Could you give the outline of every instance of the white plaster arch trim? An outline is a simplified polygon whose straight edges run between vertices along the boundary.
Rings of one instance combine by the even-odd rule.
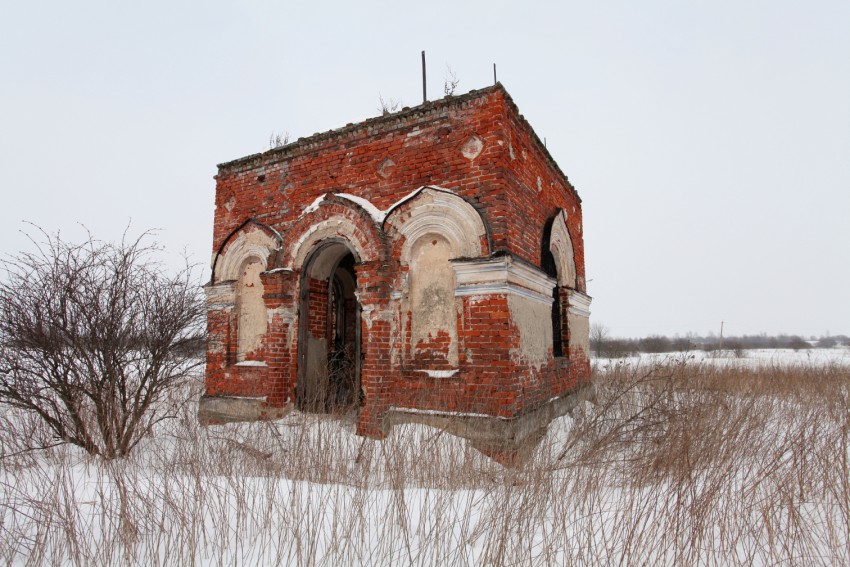
[[[249,225],[246,229],[241,232],[227,245],[225,250],[216,263],[214,281],[218,282],[234,280],[238,279],[240,271],[246,259],[254,256],[262,263],[264,271],[268,269],[269,256],[280,247],[279,239],[258,227]]]
[[[448,192],[448,190],[435,186],[422,186],[412,191],[391,205],[384,213],[384,221],[396,209],[406,202],[416,197],[424,190],[429,188],[434,190]]]
[[[391,211],[407,200],[417,201],[409,210],[409,214],[396,216],[388,215],[387,220],[406,240],[401,253],[401,262],[409,265],[411,247],[421,238],[431,234],[438,235],[449,241],[453,258],[471,258],[483,256],[481,240],[486,234],[486,228],[477,210],[460,197],[452,193],[423,186],[412,195],[393,206]]]
[[[406,202],[416,197],[424,190],[429,189],[433,191],[441,192],[452,194],[450,190],[435,186],[421,186],[406,195],[394,203],[385,210],[380,210],[370,201],[366,198],[346,193],[326,193],[319,196],[310,204],[302,210],[298,218],[300,219],[309,214],[316,211],[329,194],[349,201],[358,205],[366,211],[377,224],[381,225],[394,210]]]
[[[566,214],[562,209],[557,215],[552,224],[550,238],[550,250],[556,262],[557,268],[558,285],[574,289],[576,286],[576,271],[572,241],[566,223]]]
[[[334,195],[352,202],[358,205],[367,212],[376,224],[380,225],[383,221],[386,215],[386,213],[380,210],[366,198],[361,197],[345,193],[336,193]]]
[[[362,242],[358,234],[359,230],[352,221],[342,216],[336,215],[310,226],[292,245],[287,267],[293,269],[302,268],[309,255],[316,245],[324,240],[342,239],[353,248],[358,261],[370,261],[376,259],[373,254],[367,253],[366,243]]]

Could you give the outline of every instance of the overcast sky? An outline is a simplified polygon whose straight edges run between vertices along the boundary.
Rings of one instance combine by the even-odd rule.
[[[30,246],[22,233],[24,219],[77,238],[81,222],[101,238],[117,239],[132,218],[132,231],[159,227],[159,240],[174,254],[185,248],[195,260],[207,264],[211,253],[215,164],[267,149],[270,133],[288,131],[293,139],[376,116],[380,95],[412,106],[421,102],[420,50],[427,50],[429,98],[440,98],[447,64],[460,80],[458,93],[492,84],[492,63],[498,63],[498,76],[583,198],[588,290],[593,297],[592,316],[620,336],[718,331],[723,319],[726,333],[850,334],[850,1],[836,1],[446,2],[137,2],[80,2],[3,2],[0,11],[0,252],[12,253]]]

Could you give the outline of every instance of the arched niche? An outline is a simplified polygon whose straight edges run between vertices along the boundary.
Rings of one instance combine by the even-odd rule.
[[[576,269],[574,257],[574,250],[571,238],[566,223],[566,213],[561,209],[553,220],[549,240],[549,248],[556,264],[558,285],[565,288],[576,289]]]
[[[420,238],[433,234],[439,235],[449,244],[452,258],[468,258],[479,257],[486,254],[487,250],[482,248],[482,241],[486,241],[486,227],[478,211],[462,198],[447,191],[424,187],[418,194],[389,212],[384,224],[405,239],[401,252],[401,264],[410,264],[410,250]]]
[[[213,283],[238,280],[244,262],[251,257],[256,258],[262,265],[264,271],[269,269],[270,258],[281,248],[281,236],[271,228],[252,221],[250,221],[228,238],[215,258],[213,269]]]
[[[450,376],[456,371],[459,359],[458,348],[456,277],[451,261],[463,258],[479,258],[487,253],[487,228],[477,210],[460,197],[447,191],[427,187],[389,212],[384,224],[392,238],[402,239],[399,259],[402,266],[407,268],[406,276],[400,280],[402,319],[410,324],[408,351],[413,369],[425,371],[432,376]]]
[[[217,339],[231,345],[227,350],[236,356],[230,362],[242,365],[263,364],[262,349],[263,339],[268,331],[267,313],[261,274],[268,269],[281,244],[280,235],[271,228],[254,221],[247,221],[225,241],[214,260],[212,285],[206,287],[210,309],[225,309],[234,328]]]

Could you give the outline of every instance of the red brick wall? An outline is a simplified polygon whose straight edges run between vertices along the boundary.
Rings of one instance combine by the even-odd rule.
[[[573,245],[578,289],[585,292],[585,272],[582,227],[581,202],[575,190],[559,169],[530,127],[520,116],[506,107],[505,122],[509,125],[506,134],[510,146],[508,150],[510,163],[506,169],[508,205],[506,217],[509,228],[509,239],[512,253],[540,267],[543,225],[561,209],[567,212],[567,225]]]
[[[413,190],[424,185],[434,185],[450,189],[470,200],[489,221],[494,240],[503,248],[508,247],[504,212],[508,206],[504,194],[504,153],[502,127],[504,96],[500,90],[455,106],[448,102],[436,102],[405,113],[398,119],[379,118],[345,130],[312,137],[296,147],[270,151],[222,167],[217,176],[214,251],[218,249],[230,233],[250,217],[274,227],[283,227],[298,217],[303,210],[319,196],[329,192],[344,192],[369,199],[378,209],[385,209]],[[473,161],[465,158],[459,149],[473,134],[485,143],[482,152]],[[379,172],[379,168],[388,158],[396,164],[386,177]]]
[[[306,278],[309,289],[309,297],[307,310],[308,314],[308,332],[315,338],[327,338],[328,320],[328,281],[310,278]]]
[[[293,271],[272,271],[290,266],[297,246],[314,225],[331,218],[341,218],[351,225],[364,249],[356,251],[357,296],[363,307],[361,377],[364,398],[358,430],[362,433],[379,434],[381,414],[391,406],[512,416],[547,401],[588,379],[588,364],[577,352],[534,369],[511,358],[519,345],[519,333],[511,321],[505,294],[463,297],[458,320],[458,372],[450,378],[429,378],[421,369],[445,370],[446,337],[436,336],[428,346],[435,354],[432,361],[423,355],[414,368],[409,365],[409,318],[394,316],[390,293],[398,287],[407,268],[398,261],[401,243],[390,238],[361,208],[342,198],[328,197],[312,213],[301,215],[305,208],[325,193],[347,193],[366,198],[382,211],[424,184],[443,187],[466,199],[480,213],[489,231],[489,240],[481,243],[484,253],[508,252],[539,267],[544,225],[560,209],[564,209],[574,248],[578,288],[584,291],[584,260],[580,200],[500,85],[480,92],[447,99],[303,140],[294,145],[224,164],[217,177],[213,251],[225,250],[231,234],[251,217],[282,234],[281,250],[270,258],[269,272],[263,273],[266,306],[273,314],[259,355],[268,366],[249,369],[233,365],[236,325],[227,311],[211,311],[208,323],[212,343],[224,344],[224,350],[209,350],[207,370],[207,394],[267,395],[271,404],[280,405],[293,398],[297,376],[300,266],[292,265]],[[316,337],[327,334],[327,283],[311,279],[307,330]],[[470,160],[460,149],[474,136],[484,144],[479,154]],[[566,297],[562,295],[562,323],[566,329]]]

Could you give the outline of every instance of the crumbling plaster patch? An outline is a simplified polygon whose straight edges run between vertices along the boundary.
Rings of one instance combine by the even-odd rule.
[[[511,319],[519,332],[520,344],[518,348],[512,349],[511,356],[515,362],[524,362],[538,370],[548,362],[550,349],[553,343],[551,319],[551,305],[541,301],[515,295],[508,295],[508,303]]]
[[[289,307],[281,307],[267,311],[267,321],[268,325],[272,325],[277,324],[275,320],[276,320],[287,325],[287,336],[286,345],[288,349],[293,347],[297,335],[296,316],[295,311]]]
[[[461,152],[464,157],[470,160],[474,160],[482,152],[484,145],[482,140],[474,134],[465,141],[461,148]]]
[[[586,358],[590,357],[589,346],[589,322],[591,297],[581,292],[574,290],[569,290],[568,295],[568,323],[570,331],[570,347],[575,350],[576,349],[582,350]]]
[[[450,342],[446,354],[448,364],[457,366],[458,362],[457,312],[454,295],[455,285],[454,271],[449,261],[453,253],[451,246],[443,237],[435,235],[426,235],[419,239],[412,248],[411,255],[410,286],[411,346],[414,358],[420,349],[420,344],[427,345],[442,332],[448,334]]]
[[[379,176],[385,179],[389,178],[395,170],[396,166],[395,162],[390,158],[386,158],[378,165],[377,172]]]
[[[236,286],[236,304],[238,319],[237,361],[244,361],[249,353],[258,350],[262,343],[262,338],[266,333],[268,326],[265,304],[263,298],[263,286],[260,275],[264,268],[263,264],[258,258],[251,257],[244,264]]]

